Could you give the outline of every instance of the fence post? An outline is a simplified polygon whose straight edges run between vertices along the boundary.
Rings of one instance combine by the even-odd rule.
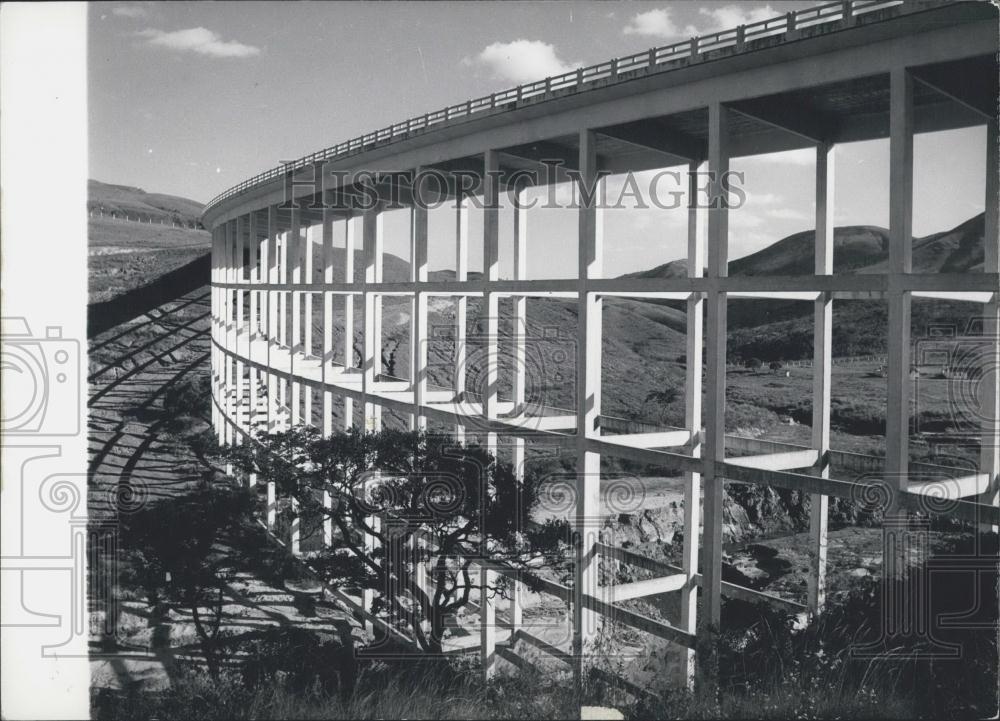
[[[843,21],[846,26],[852,26],[855,22],[855,17],[853,11],[853,4],[852,0],[844,0],[842,10],[842,17]]]
[[[788,12],[786,16],[786,39],[789,40],[797,38],[799,34],[797,28],[797,18],[795,12]]]

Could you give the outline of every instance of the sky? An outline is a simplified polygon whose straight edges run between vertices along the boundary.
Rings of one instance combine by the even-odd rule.
[[[216,194],[267,168],[410,117],[548,75],[812,5],[811,1],[727,2],[243,2],[91,3],[88,50],[90,178],[207,201]],[[733,160],[732,168],[746,173],[747,206],[731,215],[731,258],[739,257],[813,225],[813,154],[808,150]],[[986,132],[981,127],[920,136],[915,139],[915,236],[949,229],[983,210]],[[605,276],[649,268],[684,255],[686,210],[608,210],[605,222]],[[886,140],[838,145],[835,224],[888,225],[888,146]],[[562,269],[565,276],[575,276],[574,220],[569,211],[529,212],[529,237],[547,240],[529,250],[529,277],[538,277],[542,267]],[[405,255],[405,217],[387,221],[386,251]],[[448,267],[447,244],[432,245],[430,267]],[[443,213],[432,214],[430,231],[453,232]],[[471,249],[471,268],[481,262],[481,250]],[[482,223],[472,214],[473,237]]]

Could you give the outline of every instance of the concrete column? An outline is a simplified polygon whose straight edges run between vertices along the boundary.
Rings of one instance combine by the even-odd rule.
[[[890,174],[889,273],[895,276],[911,272],[912,262],[913,160],[913,78],[905,68],[895,68],[890,75]],[[910,395],[911,293],[893,288],[891,283],[888,298],[888,327],[893,330],[888,334],[887,353],[888,386],[887,398],[885,479],[895,494],[906,492],[909,457],[908,439],[909,433]],[[893,503],[892,511],[898,510]]]
[[[988,359],[980,385],[983,433],[980,456],[980,472],[989,475],[989,488],[976,500],[994,506],[1000,505],[1000,429],[1000,336],[1000,293],[994,293],[992,300],[984,306],[984,337],[992,340]],[[1000,189],[1000,178],[997,173],[1000,168],[1000,153],[997,120],[992,120],[987,123],[984,238],[984,273],[1000,273]],[[997,526],[989,526],[990,530],[997,532]]]
[[[516,415],[525,414],[526,390],[527,379],[526,371],[527,298],[523,296],[513,296],[513,399]],[[527,210],[522,191],[511,193],[514,209],[513,243],[514,247],[514,280],[527,280]],[[511,631],[511,643],[515,643],[517,631],[522,626],[524,586],[520,581],[514,580],[511,584],[510,613],[512,626]],[[513,439],[513,454],[512,463],[516,479],[520,482],[524,481],[525,467],[525,439],[519,435]]]
[[[248,280],[252,284],[260,284],[259,263],[259,242],[255,211],[251,211],[248,216],[249,252],[250,271]],[[254,341],[258,334],[259,328],[259,294],[258,290],[250,289],[249,294],[249,345],[252,357]]]
[[[321,376],[323,382],[322,401],[322,433],[326,438],[332,435],[333,394],[328,385],[333,365],[333,293],[325,289],[322,294],[322,331]],[[324,209],[322,223],[322,250],[323,284],[334,283],[333,272],[333,216],[332,211]]]
[[[290,424],[295,426],[301,423],[301,405],[302,387],[295,375],[298,358],[304,351],[302,329],[302,309],[303,293],[300,287],[303,282],[302,274],[303,268],[303,244],[301,234],[301,209],[291,208],[291,226],[286,236],[286,240],[291,288],[291,339],[290,346],[288,382],[290,386]]]
[[[303,338],[302,342],[304,355],[308,357],[314,356],[313,339],[313,295],[310,289],[314,282],[314,269],[313,256],[314,232],[315,226],[308,226],[302,230],[301,239],[303,248],[302,259],[302,277],[299,281],[307,285],[307,291],[303,295],[303,312],[304,318],[302,332]]]
[[[693,434],[688,452],[695,457],[701,455],[703,330],[704,300],[701,293],[693,293],[687,301],[685,376],[685,427]],[[701,512],[701,474],[688,471],[684,477],[684,526],[683,567],[686,578],[684,587],[680,591],[681,629],[692,634],[696,633],[698,587],[697,583]],[[705,263],[707,220],[706,199],[698,197],[699,175],[708,171],[707,166],[699,161],[692,161],[688,168],[688,225],[687,268],[688,277],[699,278],[703,276]],[[688,648],[680,665],[680,685],[689,688],[693,687],[695,656],[694,651]]]
[[[354,367],[354,324],[355,298],[353,294],[344,295],[344,368]],[[354,233],[355,221],[349,217],[345,219],[345,229],[344,282],[354,284],[355,238]],[[353,426],[353,398],[345,395],[343,399],[344,409],[344,430],[350,430]]]
[[[279,294],[278,314],[279,318],[279,344],[284,354],[291,346],[288,333],[288,291],[282,290]],[[278,237],[278,274],[277,281],[284,289],[289,281],[289,272],[288,268],[289,258],[289,233],[285,232]]]
[[[233,415],[233,386],[232,357],[226,352],[224,362],[224,371],[222,387],[223,399],[224,425],[223,441],[227,446],[232,444],[232,429],[230,420]],[[228,286],[224,291],[224,309],[225,321],[223,346],[227,350],[233,349],[235,345],[235,332],[233,290]],[[224,281],[227,285],[233,283],[234,273],[234,230],[232,221],[226,221],[224,225],[225,229],[224,270],[223,268]]]
[[[466,375],[467,301],[467,297],[463,295],[456,299],[455,336],[455,371],[454,375],[455,389],[455,405],[460,408],[464,406]],[[467,200],[458,197],[456,209],[456,281],[465,283],[468,279],[468,251],[469,221]],[[455,427],[456,441],[465,442],[465,426],[458,423]]]
[[[411,371],[410,375],[414,406],[412,415],[414,428],[418,430],[426,430],[427,420],[421,409],[425,403],[427,390],[428,299],[426,293],[416,291],[411,300],[411,354]],[[411,220],[412,225],[411,242],[411,281],[417,283],[426,283],[428,278],[428,210],[417,190],[418,200],[412,209]]]
[[[484,279],[488,282],[499,281],[499,164],[499,154],[495,151],[486,151],[484,158],[484,191],[483,195],[484,215]],[[498,414],[499,319],[499,295],[488,291],[485,293],[486,331],[486,385],[482,399],[484,420],[488,429]],[[498,439],[496,433],[487,430],[487,447],[495,456],[498,452]]]
[[[596,205],[600,198],[595,133],[589,130],[579,132],[580,204],[578,216],[578,271],[577,408],[576,456],[577,462],[575,529],[577,537],[576,561],[574,566],[573,631],[574,681],[578,689],[582,681],[583,659],[587,643],[597,633],[600,615],[583,607],[583,595],[598,596],[598,573],[599,557],[595,549],[600,529],[600,454],[587,450],[587,440],[597,434],[597,425],[601,404],[601,377],[602,299],[599,295],[588,293],[588,280],[601,277],[603,223],[602,212]],[[593,202],[585,202],[584,197],[593,188],[595,192]]]
[[[707,342],[705,446],[703,452],[704,506],[704,522],[702,564],[704,605],[701,621],[703,625],[719,627],[721,616],[722,528],[723,479],[716,474],[715,463],[725,459],[725,419],[727,294],[711,286],[707,296]],[[723,192],[722,180],[729,169],[729,111],[722,103],[714,102],[709,105],[708,170],[712,177],[707,239],[708,267],[709,279],[728,277],[728,199]]]
[[[276,485],[274,481],[268,481],[266,489],[266,504],[266,524],[267,530],[273,532],[275,526],[276,516]]]
[[[221,442],[223,437],[223,421],[219,408],[222,402],[221,368],[223,363],[221,354],[216,345],[222,342],[221,335],[221,326],[223,310],[223,298],[221,289],[216,286],[221,280],[222,250],[222,228],[218,226],[212,230],[212,254],[211,279],[213,286],[211,290],[211,310],[212,314],[211,335],[214,342],[211,349],[212,358],[213,426],[218,441]]]
[[[826,456],[830,449],[830,417],[832,350],[832,295],[826,292],[816,299],[814,311],[814,353],[813,376],[812,445],[818,452],[818,462],[813,471],[825,478],[829,478],[829,464]],[[833,275],[835,186],[834,145],[822,143],[816,147],[815,214],[815,275]],[[810,530],[812,565],[808,578],[808,606],[812,615],[821,613],[825,604],[826,582],[828,516],[829,496],[810,493]]]
[[[331,547],[333,540],[333,522],[330,515],[325,515],[323,521],[323,542],[325,547]],[[332,496],[329,491],[324,490],[322,497],[323,508],[328,511],[332,509]]]
[[[293,498],[291,501],[291,508],[293,516],[290,527],[289,536],[289,545],[290,551],[293,556],[301,556],[300,541],[300,509],[297,500]]]
[[[279,293],[275,291],[267,291],[267,314],[266,319],[267,359],[268,371],[264,377],[267,390],[267,425],[268,433],[275,433],[277,426],[277,389],[276,378],[273,370],[276,359],[276,336],[278,332]],[[262,269],[266,274],[268,284],[278,283],[278,272],[277,221],[275,206],[267,206],[267,237],[264,245],[267,262],[262,264]]]
[[[229,348],[241,356],[249,354],[248,335],[246,331],[246,320],[244,312],[244,296],[246,291],[237,288],[234,292],[235,304],[235,344]],[[235,375],[232,389],[234,397],[234,404],[232,418],[237,428],[245,430],[244,415],[244,401],[245,397],[244,378],[244,363],[238,357],[235,361]],[[235,220],[234,256],[235,272],[235,282],[240,283],[245,281],[244,251],[245,243],[245,216],[240,215]],[[235,444],[239,445],[242,436],[237,432],[234,437]]]
[[[381,304],[379,295],[366,289],[363,296],[364,302],[364,357],[362,387],[362,392],[364,399],[364,426],[366,431],[380,430],[381,425],[381,408],[377,402],[369,400],[368,396],[375,390],[375,380],[381,369]],[[383,242],[383,219],[380,207],[364,211],[363,220],[363,244],[365,259],[365,285],[381,282],[381,266]]]

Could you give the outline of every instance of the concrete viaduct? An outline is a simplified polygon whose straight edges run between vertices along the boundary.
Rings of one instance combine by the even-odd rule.
[[[212,273],[214,424],[223,443],[245,443],[251,434],[309,422],[328,434],[355,422],[377,429],[389,408],[418,428],[448,429],[463,438],[467,429],[520,466],[527,444],[541,440],[574,450],[576,459],[575,520],[582,540],[572,586],[545,585],[572,606],[572,645],[562,651],[575,667],[597,617],[604,615],[685,647],[689,678],[699,624],[719,624],[721,596],[772,600],[796,611],[820,613],[824,605],[828,498],[857,498],[864,473],[888,491],[898,512],[946,513],[975,523],[995,525],[1000,471],[997,374],[988,374],[981,385],[982,447],[978,472],[936,468],[949,484],[918,482],[908,451],[911,386],[911,299],[927,297],[972,301],[982,308],[993,368],[999,368],[1000,257],[998,253],[997,10],[987,3],[848,0],[823,5],[540,80],[398,123],[250,178],[211,201],[202,219],[213,235]],[[571,279],[527,279],[528,211],[505,178],[555,157],[589,188],[603,173],[682,166],[694,186],[700,170],[714,178],[710,197],[722,197],[718,180],[735,157],[806,148],[815,150],[815,272],[797,276],[729,277],[729,210],[724,202],[688,210],[686,278],[608,278],[602,274],[602,210],[582,203],[578,210],[578,276]],[[742,298],[786,298],[814,303],[814,368],[811,446],[738,439],[725,433],[727,300]],[[613,297],[670,299],[687,303],[685,427],[614,433],[601,420],[602,303]],[[914,273],[911,266],[915,133],[986,125],[985,261],[981,274]],[[722,506],[724,481],[764,484],[811,494],[812,569],[807,608],[722,581]],[[473,170],[483,178],[483,274],[469,274],[469,199],[455,201],[455,278],[428,280],[428,210],[415,203],[410,212],[410,278],[395,283],[383,279],[383,206],[358,209],[343,202],[355,188],[338,185],[358,171],[395,171],[404,202],[417,170],[437,170],[449,180],[440,192],[457,195],[457,174]],[[830,447],[831,328],[833,303],[847,299],[876,299],[888,306],[886,449],[884,459],[843,452]],[[684,567],[671,566],[601,542],[598,531],[602,455],[684,470]],[[836,274],[833,269],[834,147],[841,142],[889,138],[889,264],[883,274]],[[575,409],[525,408],[525,305],[532,296],[568,299],[577,304]],[[456,307],[455,387],[433,387],[427,380],[428,298],[450,298]],[[381,359],[382,301],[390,296],[410,302],[410,366],[404,379],[386,376]],[[485,391],[471,396],[463,380],[467,299],[482,298],[486,320]],[[674,626],[617,606],[621,600],[664,592],[680,593],[682,616]],[[604,557],[656,571],[657,579],[612,587],[598,586],[598,560]],[[501,279],[498,203],[502,196],[514,203],[513,278]],[[487,673],[497,652],[494,601],[483,601],[481,646]],[[513,305],[514,348],[500,347],[500,298]],[[499,358],[514,355],[513,396],[498,393]],[[508,624],[532,639],[514,595]],[[354,362],[355,311],[363,318],[363,357]],[[274,488],[268,493],[268,522],[274,524]],[[354,269],[354,250],[363,251],[364,268]],[[313,332],[314,311],[322,318],[320,338]],[[335,242],[346,261],[334,269]],[[834,479],[830,467],[852,471]]]

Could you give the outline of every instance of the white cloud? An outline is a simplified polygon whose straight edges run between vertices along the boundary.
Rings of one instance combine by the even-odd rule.
[[[235,41],[223,41],[219,35],[203,27],[198,27],[169,32],[157,29],[146,29],[136,33],[141,37],[146,38],[149,45],[163,47],[180,52],[190,52],[220,58],[238,58],[254,56],[261,52],[259,48]]]
[[[675,24],[668,10],[664,9],[655,9],[639,13],[633,16],[623,30],[623,34],[655,37],[665,39],[670,39],[697,34],[697,30],[690,25],[682,29]]]
[[[781,14],[768,4],[762,7],[754,8],[749,8],[742,4],[738,5],[734,4],[712,9],[702,8],[698,11],[700,15],[709,18],[708,24],[698,29],[700,34],[710,33],[739,26],[753,23],[771,18]]]
[[[568,72],[580,66],[580,62],[568,63],[559,58],[554,45],[541,41],[518,39],[508,43],[497,42],[487,46],[473,59],[467,58],[462,60],[464,65],[479,65],[488,68],[496,78],[520,84]]]
[[[655,9],[639,13],[633,16],[623,30],[623,34],[653,37],[666,40],[673,40],[711,33],[770,18],[780,14],[769,5],[755,8],[734,4],[716,8],[699,8],[699,22],[681,27],[674,22],[669,10],[665,9]]]
[[[119,17],[132,18],[139,18],[147,16],[148,12],[146,8],[138,5],[127,4],[113,7],[112,10],[112,14]]]

